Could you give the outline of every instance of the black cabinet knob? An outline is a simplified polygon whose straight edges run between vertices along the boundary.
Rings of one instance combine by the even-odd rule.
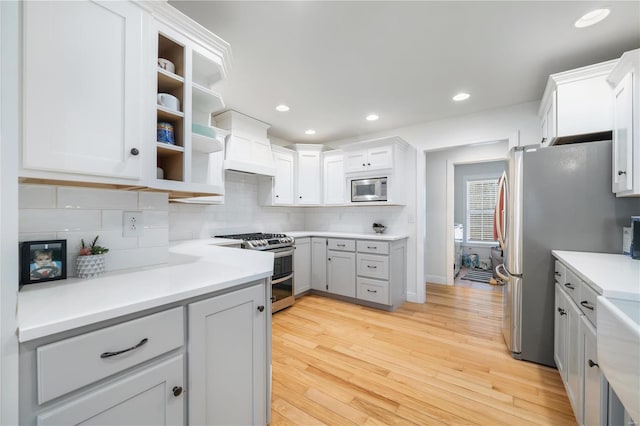
[[[364,163],[362,163],[363,168],[365,166],[367,165]]]
[[[619,169],[617,173],[618,175],[619,176],[620,176],[627,173],[625,172],[627,171],[620,170]]]
[[[368,166],[372,165],[370,164],[372,163],[367,163]]]
[[[174,388],[173,386],[172,392],[175,398],[181,395],[183,391],[183,388],[180,386],[175,386]]]
[[[599,368],[599,365],[591,360],[590,358],[588,361],[589,368],[590,367],[594,367],[594,366]]]
[[[261,305],[257,307],[257,309],[259,312],[263,312],[265,308],[265,306]]]
[[[131,155],[135,156],[139,155],[139,150],[136,148],[132,148],[130,151]]]
[[[302,199],[302,196],[299,196],[299,199]]]
[[[279,195],[274,196],[277,198],[279,198]]]

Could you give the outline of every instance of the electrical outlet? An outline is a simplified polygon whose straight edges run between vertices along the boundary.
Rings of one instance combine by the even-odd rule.
[[[143,212],[139,211],[124,211],[123,214],[123,237],[137,237],[142,236],[144,223],[143,222]]]

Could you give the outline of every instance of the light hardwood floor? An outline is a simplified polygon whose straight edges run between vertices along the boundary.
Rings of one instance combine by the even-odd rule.
[[[534,424],[549,425],[576,424],[558,372],[554,369],[513,359],[507,351],[500,331],[501,293],[471,288],[427,284],[427,304],[406,303],[393,314],[313,295],[302,297],[292,307],[273,315],[273,368],[272,425],[319,425],[458,424],[513,425]]]

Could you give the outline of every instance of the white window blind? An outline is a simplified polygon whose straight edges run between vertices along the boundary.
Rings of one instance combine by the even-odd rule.
[[[466,203],[467,241],[483,242],[494,242],[493,229],[493,216],[496,203],[498,187],[497,179],[486,179],[482,180],[469,180],[466,184]]]

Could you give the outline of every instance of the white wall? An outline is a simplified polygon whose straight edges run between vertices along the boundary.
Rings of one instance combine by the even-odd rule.
[[[166,262],[168,258],[168,199],[166,193],[143,192],[43,185],[22,184],[19,191],[19,241],[62,239],[67,240],[67,276],[75,276],[75,263],[82,239],[87,243],[99,234],[98,244],[110,249],[106,255],[105,266],[106,271],[152,265]],[[123,211],[142,211],[143,233],[141,237],[123,238]]]
[[[281,232],[304,229],[305,221],[304,217],[305,209],[288,207],[266,207],[258,205],[258,176],[234,172],[226,172],[225,203],[221,205],[196,205],[172,203],[169,207],[169,240],[198,239],[223,234],[251,232]]]

